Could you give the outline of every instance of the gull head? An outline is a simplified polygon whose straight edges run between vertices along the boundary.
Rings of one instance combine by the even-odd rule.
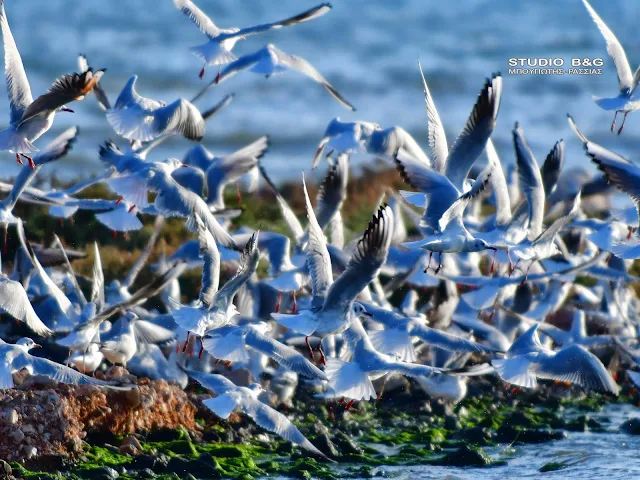
[[[491,246],[484,240],[476,238],[471,241],[465,251],[470,252],[475,252],[487,250],[496,250],[496,247]]]
[[[369,312],[367,311],[365,306],[362,304],[358,302],[354,302],[351,310],[354,315],[358,318],[363,316],[368,317],[372,317],[373,315]]]
[[[38,348],[42,346],[38,344],[30,338],[26,337],[25,337],[18,340],[15,345],[18,346],[26,352],[27,352],[34,348]]]

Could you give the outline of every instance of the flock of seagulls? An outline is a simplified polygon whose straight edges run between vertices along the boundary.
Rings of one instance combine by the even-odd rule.
[[[16,230],[19,242],[12,273],[0,275],[0,311],[24,325],[44,345],[55,344],[69,353],[63,364],[30,353],[40,345],[25,337],[12,344],[0,340],[0,389],[13,388],[12,374],[23,369],[64,383],[97,385],[102,388],[136,388],[96,379],[92,373],[110,364],[125,366],[136,375],[170,380],[184,388],[191,377],[216,396],[203,403],[223,420],[237,409],[262,426],[316,456],[325,456],[275,407],[289,403],[297,388],[312,386],[319,399],[345,399],[347,406],[379,397],[389,376],[406,376],[431,397],[458,403],[465,395],[468,376],[492,375],[509,384],[535,389],[539,379],[560,381],[617,395],[620,388],[603,362],[615,350],[638,366],[638,299],[631,285],[638,280],[630,266],[640,255],[640,239],[635,226],[640,208],[640,166],[587,139],[570,116],[569,122],[605,181],[594,175],[577,185],[575,172],[563,168],[566,146],[558,140],[541,165],[528,144],[523,125],[513,127],[514,164],[503,162],[490,139],[498,120],[502,94],[509,95],[498,72],[485,80],[464,127],[450,146],[423,71],[419,65],[426,105],[429,148],[426,152],[404,128],[361,121],[331,120],[312,158],[312,168],[327,168],[315,200],[301,176],[307,221],[300,221],[268,174],[268,137],[262,137],[231,155],[216,155],[198,144],[185,151],[184,159],[163,158],[155,148],[171,136],[198,142],[206,133],[206,123],[231,103],[230,96],[204,112],[194,105],[202,95],[166,103],[140,96],[135,90],[137,75],[130,78],[113,105],[99,82],[105,70],[94,71],[85,56],[79,57],[79,72],[56,79],[47,93],[33,100],[21,58],[1,0],[0,12],[10,110],[10,126],[0,133],[0,146],[24,164],[13,184],[1,184],[0,224]],[[144,252],[125,278],[106,285],[97,242],[89,297],[80,287],[71,265],[73,253],[56,240],[57,261],[49,261],[53,251],[27,241],[23,220],[13,212],[17,201],[48,208],[49,215],[63,219],[82,209],[96,212],[96,219],[117,233],[141,229],[140,212],[155,218],[154,231]],[[318,19],[333,8],[326,3],[281,21],[240,29],[220,29],[190,0],[174,0],[176,7],[200,27],[208,42],[191,49],[208,66],[219,65],[220,71],[204,91],[248,68],[267,77],[293,68],[321,84],[346,109],[354,108],[309,62],[270,45],[238,58],[231,52],[238,41],[263,32]],[[105,172],[61,191],[30,187],[41,167],[66,155],[80,132],[72,127],[39,149],[34,143],[51,127],[55,114],[92,91],[120,142],[106,141],[97,152]],[[347,199],[349,157],[364,154],[386,159],[412,190],[384,190],[363,233],[353,235],[345,229],[340,210]],[[225,205],[223,192],[245,179],[251,193],[262,177],[274,196],[291,235],[270,231],[270,226],[234,228],[231,220],[241,213]],[[599,106],[626,114],[637,108],[634,97],[637,73],[632,75],[620,44],[587,2],[582,0],[604,36],[618,72],[622,92],[616,99],[598,100]],[[134,291],[132,286],[159,239],[165,216],[182,218],[194,237],[155,265],[156,279]],[[180,275],[191,268],[202,268],[200,295],[194,300],[180,294]],[[76,195],[95,183],[104,183],[114,192],[114,200],[80,198]],[[630,197],[635,208],[609,211],[607,202],[616,187]],[[235,385],[224,374],[239,368],[250,372],[251,385]],[[0,324],[1,336],[13,336],[14,322]],[[640,373],[628,370],[629,380],[640,386]],[[152,296],[157,300],[153,309],[144,307]]]

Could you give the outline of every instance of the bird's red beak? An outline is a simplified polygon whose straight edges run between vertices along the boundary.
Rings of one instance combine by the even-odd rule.
[[[74,110],[71,109],[67,107],[62,107],[61,110],[65,112],[74,113]]]
[[[181,166],[184,168],[188,168],[191,166],[184,163],[183,162]]]
[[[43,347],[39,344],[35,344],[34,343],[33,348],[41,348]]]

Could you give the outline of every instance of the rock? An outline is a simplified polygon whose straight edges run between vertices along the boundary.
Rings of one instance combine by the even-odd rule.
[[[30,424],[23,424],[20,428],[25,435],[32,435],[36,434],[36,429]]]
[[[31,459],[37,456],[37,448],[33,446],[24,446],[23,451],[26,459]]]
[[[491,465],[492,461],[480,448],[474,447],[470,447],[465,445],[454,452],[449,453],[436,462],[437,464],[449,466],[474,466],[478,467]]]
[[[453,439],[461,440],[467,443],[472,444],[484,445],[492,439],[493,435],[492,431],[488,428],[482,427],[477,426],[477,427],[462,429],[458,431],[453,435]]]
[[[454,415],[453,409],[449,404],[442,401],[431,401],[431,408],[434,415],[442,417],[445,416],[450,416]]]
[[[138,470],[144,470],[146,469],[151,470],[157,473],[162,473],[165,471],[168,464],[168,459],[163,455],[156,455],[142,454],[135,457],[129,465],[129,469]]]
[[[541,429],[517,429],[509,425],[502,425],[496,432],[496,436],[495,440],[500,443],[510,443],[514,442],[527,443],[540,443],[567,438],[566,432],[560,431]]]
[[[175,429],[170,429],[165,428],[161,429],[157,429],[150,432],[148,434],[146,437],[146,441],[151,442],[167,442],[174,441],[180,439],[181,435],[179,431]]]
[[[320,451],[326,455],[331,458],[336,458],[340,456],[340,455],[335,445],[331,440],[328,435],[323,433],[316,436],[313,443]]]
[[[445,429],[450,430],[458,430],[462,427],[459,421],[455,415],[446,415],[445,418],[444,425]]]
[[[100,467],[98,468],[90,469],[85,471],[81,473],[83,479],[94,480],[111,480],[119,478],[119,474],[115,469],[108,467]]]
[[[199,460],[189,460],[179,457],[173,457],[167,466],[167,472],[176,474],[181,478],[186,478],[187,475],[192,475],[197,476],[198,479],[215,479],[222,478],[222,474],[218,471],[217,464],[214,465],[208,464]]]
[[[333,438],[332,442],[334,443],[343,455],[363,455],[364,451],[353,439],[342,432],[338,432]]]
[[[137,477],[140,479],[152,479],[157,477],[157,476],[151,469],[147,468],[144,469],[137,472]]]
[[[21,429],[19,429],[14,431],[9,434],[9,438],[15,443],[21,444],[25,436]]]
[[[19,420],[18,414],[16,410],[15,409],[11,409],[5,412],[6,416],[6,420],[8,424],[13,425],[17,424]]]
[[[126,455],[135,456],[139,455],[142,451],[142,447],[140,443],[136,437],[131,436],[124,439],[121,445],[118,450],[120,454]]]
[[[627,420],[620,426],[620,430],[633,435],[640,435],[640,418],[632,418]]]

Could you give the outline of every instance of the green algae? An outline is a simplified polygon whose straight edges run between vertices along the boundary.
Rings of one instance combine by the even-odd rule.
[[[560,470],[566,467],[568,463],[562,462],[549,462],[545,464],[538,470],[541,472],[550,472]]]

